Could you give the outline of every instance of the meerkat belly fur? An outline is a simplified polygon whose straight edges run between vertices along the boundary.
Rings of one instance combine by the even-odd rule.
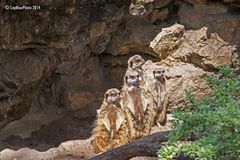
[[[129,134],[129,140],[132,141],[136,139],[149,134],[151,130],[151,127],[153,123],[156,112],[156,105],[152,96],[143,89],[140,86],[141,81],[141,77],[139,73],[135,71],[127,71],[125,76],[124,79],[124,85],[122,91],[122,106],[126,116]]]
[[[95,126],[93,130],[93,139],[92,143],[94,147],[96,153],[100,153],[115,148],[128,142],[127,137],[128,139],[127,132],[127,127],[125,117],[125,115],[121,108],[120,103],[120,91],[117,89],[109,89],[105,94],[103,103],[99,111],[98,112],[97,119],[95,123]]]

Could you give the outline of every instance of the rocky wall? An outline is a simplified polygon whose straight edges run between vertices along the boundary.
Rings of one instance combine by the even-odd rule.
[[[67,1],[60,0],[56,1],[36,1],[24,0],[22,1],[0,1],[0,8],[0,93],[0,128],[14,120],[19,119],[25,115],[33,105],[33,98],[40,107],[48,105],[66,109],[66,111],[74,111],[86,107],[90,103],[100,101],[105,90],[110,87],[120,87],[126,67],[126,60],[131,54],[140,53],[147,56],[147,59],[157,60],[164,59],[165,55],[160,55],[150,48],[149,44],[162,29],[164,27],[170,26],[177,22],[184,25],[186,29],[197,29],[206,26],[210,32],[217,32],[223,40],[235,44],[239,47],[240,37],[240,22],[239,1],[196,1],[158,0],[144,1],[140,4],[146,9],[142,11],[135,8],[136,2],[113,0],[85,0],[77,1],[73,0]],[[202,56],[206,58],[204,50],[209,46],[201,48],[202,52],[198,54],[186,55],[175,55],[176,58],[200,67],[204,70],[208,70],[218,65],[217,60],[212,63],[207,61],[199,62],[197,57]],[[37,5],[41,8],[37,10],[20,10],[6,9],[6,5],[10,6],[33,5]],[[209,41],[220,43],[225,45],[225,42],[219,42],[217,36],[213,36]],[[223,56],[227,62],[229,57]],[[223,47],[223,53],[228,51]],[[211,43],[207,41],[203,43]]]

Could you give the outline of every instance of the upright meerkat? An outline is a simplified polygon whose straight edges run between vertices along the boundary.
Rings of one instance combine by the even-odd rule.
[[[118,89],[112,88],[107,91],[104,96],[104,100],[98,113],[96,122],[95,123],[95,127],[93,130],[93,139],[92,143],[94,147],[96,153],[101,153],[127,143],[127,127],[124,113],[121,108],[120,103],[120,92]]]
[[[153,97],[142,88],[140,86],[141,82],[141,78],[140,74],[136,71],[127,71],[124,78],[124,85],[122,91],[122,106],[125,113],[128,127],[129,135],[129,141],[131,141],[136,140],[136,139],[149,134],[151,130],[156,112],[156,104],[154,101]]]
[[[151,93],[157,105],[157,112],[156,119],[156,123],[160,128],[160,125],[165,125],[167,120],[167,114],[168,100],[168,96],[166,88],[166,83],[165,70],[162,68],[155,68],[152,70],[153,78],[146,81],[146,88],[149,93]]]

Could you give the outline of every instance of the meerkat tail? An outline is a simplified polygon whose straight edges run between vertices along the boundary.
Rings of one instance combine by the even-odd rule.
[[[159,128],[161,126],[159,125],[164,126],[165,126],[167,121],[167,116],[168,102],[168,95],[166,95],[164,99],[162,110],[160,112],[157,119],[157,124]]]

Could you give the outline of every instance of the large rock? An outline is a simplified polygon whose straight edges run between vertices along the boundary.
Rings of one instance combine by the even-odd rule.
[[[28,49],[27,51],[15,52],[17,51],[9,52],[0,52],[0,63],[1,67],[0,72],[1,76],[0,77],[0,128],[7,124],[9,122],[15,119],[21,118],[28,110],[31,104],[31,101],[38,89],[41,85],[44,79],[49,75],[51,70],[50,63],[49,59],[45,56],[38,53],[34,53]]]
[[[238,29],[240,25],[240,15],[239,8],[230,6],[227,5],[219,2],[213,2],[209,1],[211,2],[201,4],[195,3],[192,5],[183,2],[179,4],[179,10],[178,14],[179,18],[179,23],[183,24],[186,28],[191,29],[196,29],[200,28],[204,26],[208,28],[210,33],[215,32],[224,40],[231,43],[232,44],[236,44],[239,48],[240,46],[240,30]]]
[[[10,149],[6,149],[1,152],[0,157],[1,160],[10,160],[14,159],[25,160],[44,160],[51,159],[62,160],[66,159],[77,160],[84,160],[88,159],[92,157],[97,154],[94,154],[93,148],[90,143],[91,139],[87,139],[89,140],[78,140],[65,142],[61,144],[57,147],[56,148],[52,148],[44,152],[40,152],[36,150],[28,148],[23,148],[19,150],[15,151]]]
[[[235,47],[230,45],[226,42],[221,39],[216,33],[212,33],[208,39],[207,34],[207,28],[205,27],[195,31],[191,30],[186,32],[183,25],[176,24],[168,28],[164,28],[155,38],[151,43],[150,46],[159,56],[163,60],[169,61],[167,60],[173,59],[177,62],[191,63],[198,66],[203,69],[208,70],[215,69],[221,66],[228,65],[232,65],[234,61],[238,58]]]
[[[236,53],[236,48],[230,45],[226,42],[221,39],[218,35],[214,33],[207,37],[206,31],[208,29],[204,27],[198,30],[194,31],[195,30],[185,31],[184,26],[177,24],[170,27],[165,28],[159,33],[151,43],[150,46],[157,53],[161,59],[161,62],[153,63],[149,61],[143,66],[149,78],[151,78],[153,69],[161,67],[166,70],[167,84],[167,89],[170,95],[169,102],[169,107],[185,107],[185,95],[186,95],[185,91],[190,91],[194,93],[197,99],[199,99],[210,94],[211,94],[211,89],[205,81],[204,78],[214,74],[218,67],[226,66],[227,65],[232,66],[237,59],[238,59],[238,55]]]
[[[150,50],[148,46],[151,41],[155,36],[161,29],[162,28],[157,27],[154,25],[145,20],[138,18],[134,18],[136,19],[131,18],[126,21],[125,24],[124,28],[120,28],[120,29],[113,33],[112,38],[105,52],[115,55],[124,55],[130,52],[141,52],[148,53],[154,55],[154,53]]]
[[[111,87],[120,87],[122,83],[122,78],[127,67],[126,62],[130,55],[141,52],[141,55],[148,55],[147,59],[164,59],[161,63],[169,64],[169,70],[175,79],[170,77],[169,82],[174,83],[173,88],[183,80],[187,86],[189,82],[185,77],[191,77],[192,71],[197,71],[195,83],[201,86],[200,77],[225,64],[231,64],[234,59],[233,48],[223,41],[216,35],[206,36],[206,28],[191,32],[182,30],[172,32],[177,35],[169,35],[165,32],[166,44],[163,44],[165,38],[161,38],[161,44],[156,42],[155,52],[148,47],[150,43],[163,27],[169,26],[179,21],[188,29],[198,29],[205,25],[210,32],[217,32],[223,39],[235,44],[239,47],[239,4],[237,0],[229,1],[225,0],[221,1],[188,0],[184,1],[162,0],[144,0],[144,15],[140,10],[139,15],[134,16],[129,13],[130,0],[83,0],[79,1],[73,0],[66,1],[62,0],[54,1],[37,1],[41,8],[40,10],[28,10],[14,11],[5,9],[5,5],[32,5],[33,1],[26,0],[20,2],[6,1],[0,1],[0,105],[0,128],[11,122],[21,118],[22,123],[9,124],[11,130],[4,128],[0,134],[7,138],[6,143],[13,139],[11,135],[17,127],[20,134],[24,127],[28,127],[28,137],[33,132],[59,118],[67,112],[82,112],[84,116],[88,111],[95,115],[93,108],[98,108],[102,100],[105,90]],[[178,101],[184,93],[180,91],[175,93]],[[181,68],[183,73],[182,79],[178,72]],[[62,123],[60,119],[59,125],[52,130],[60,127]],[[55,139],[55,132],[50,133],[54,133],[50,139]],[[68,135],[66,139],[71,139],[73,135]],[[22,118],[27,112],[30,116]],[[17,140],[16,144],[25,145]],[[58,109],[65,113],[58,114]],[[66,124],[72,122],[64,120]],[[84,123],[82,119],[78,123]],[[49,113],[42,117],[45,112]],[[184,42],[184,38],[189,40]],[[55,116],[50,115],[55,112]],[[46,118],[42,122],[41,118]]]
[[[25,10],[17,11],[4,9],[5,5],[32,5],[31,1],[25,0],[18,4],[10,2],[1,2],[0,5],[0,27],[0,51],[0,75],[0,128],[12,121],[21,118],[28,111],[32,104],[33,100],[36,96],[41,106],[54,104],[60,107],[65,107],[71,110],[81,109],[101,97],[106,87],[101,83],[105,81],[100,78],[103,74],[103,64],[98,61],[98,57],[90,58],[89,60],[90,55],[103,53],[107,45],[111,38],[111,33],[117,30],[118,26],[122,21],[123,12],[122,8],[117,6],[113,3],[107,3],[103,0],[97,1],[70,1],[66,2],[61,0],[56,3],[41,1],[37,3],[42,8],[37,11],[31,11]]]

